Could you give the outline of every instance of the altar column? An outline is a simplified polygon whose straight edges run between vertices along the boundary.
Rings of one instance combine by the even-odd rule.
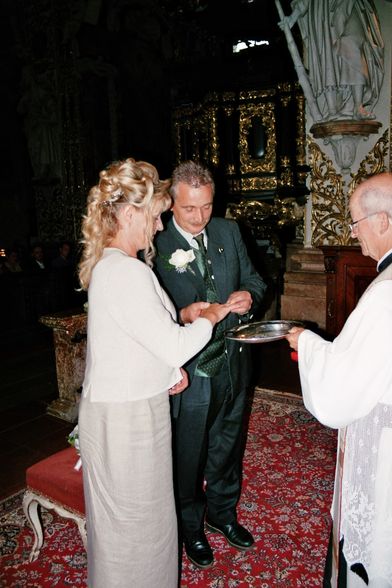
[[[78,391],[82,386],[85,368],[87,316],[85,312],[60,312],[40,317],[40,322],[53,329],[57,378],[59,397],[48,406],[47,413],[56,417],[73,423],[77,421],[79,396]]]

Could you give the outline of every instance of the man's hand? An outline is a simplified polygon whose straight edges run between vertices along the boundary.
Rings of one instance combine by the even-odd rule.
[[[187,388],[189,384],[189,380],[187,372],[182,368],[180,368],[181,374],[182,374],[182,378],[179,382],[169,389],[169,395],[173,395],[178,394],[182,392]]]
[[[206,309],[210,306],[208,302],[196,302],[187,306],[180,310],[180,320],[182,324],[193,323],[200,315],[201,311]]]
[[[231,311],[240,315],[247,313],[250,309],[252,305],[252,299],[251,294],[247,291],[236,291],[231,294],[227,300],[226,304],[229,304]]]

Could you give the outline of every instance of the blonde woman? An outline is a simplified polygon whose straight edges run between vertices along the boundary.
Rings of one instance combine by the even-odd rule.
[[[130,158],[113,164],[100,173],[99,183],[89,192],[87,211],[83,224],[84,248],[79,270],[80,283],[88,292],[88,338],[86,368],[79,418],[79,429],[87,519],[88,545],[88,584],[94,588],[173,588],[177,587],[178,561],[177,526],[173,494],[169,395],[181,392],[187,385],[187,377],[181,366],[205,346],[211,336],[214,325],[229,313],[229,305],[194,303],[180,312],[182,327],[177,322],[173,305],[159,284],[151,268],[154,250],[152,242],[155,232],[163,229],[160,214],[169,207],[171,202],[167,192],[168,182],[159,180],[156,169],[150,164]],[[141,250],[144,254],[145,263],[137,257]]]

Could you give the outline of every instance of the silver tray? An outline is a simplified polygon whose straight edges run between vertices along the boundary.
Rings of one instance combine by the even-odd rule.
[[[263,321],[250,323],[246,325],[241,325],[232,329],[227,330],[225,333],[226,338],[240,342],[247,343],[266,343],[284,338],[291,328],[295,326],[304,327],[303,323],[299,321],[281,320],[273,320],[271,321]]]

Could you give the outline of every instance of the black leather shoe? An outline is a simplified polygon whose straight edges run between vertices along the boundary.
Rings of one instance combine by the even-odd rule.
[[[229,544],[240,550],[247,550],[252,548],[254,544],[254,540],[250,532],[248,531],[236,521],[230,524],[218,524],[208,520],[206,520],[206,525],[208,530],[221,533],[226,539]]]
[[[203,531],[195,535],[190,539],[184,539],[185,549],[186,553],[189,560],[196,566],[202,569],[209,568],[213,563],[213,554],[212,550]]]

